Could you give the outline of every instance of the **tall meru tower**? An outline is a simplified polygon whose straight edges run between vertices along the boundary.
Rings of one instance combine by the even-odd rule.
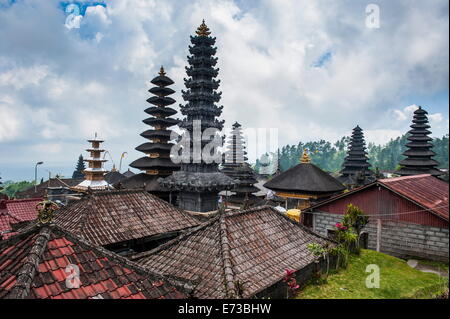
[[[375,180],[375,176],[370,169],[371,166],[368,160],[364,137],[362,129],[357,125],[353,130],[346,157],[345,157],[341,174],[338,178],[339,181],[346,186],[351,188],[361,186],[372,182]]]
[[[158,179],[162,177],[166,177],[170,175],[175,171],[179,169],[179,165],[174,163],[170,157],[170,152],[173,145],[171,141],[171,127],[177,124],[178,120],[170,117],[178,112],[170,106],[176,101],[168,95],[175,94],[174,90],[168,87],[175,83],[167,76],[163,67],[161,66],[159,73],[150,83],[156,85],[148,90],[153,96],[146,100],[152,105],[143,111],[151,116],[142,121],[153,128],[142,132],[141,136],[149,140],[135,148],[147,155],[130,163],[131,167],[139,169],[144,172],[134,175],[120,182],[122,188],[144,188],[149,192],[165,200],[170,201],[170,193],[159,184]]]
[[[257,183],[257,181],[254,177],[254,171],[247,162],[248,158],[246,156],[247,154],[245,144],[245,140],[242,132],[242,128],[239,123],[235,122],[232,127],[232,130],[228,142],[227,149],[225,152],[225,161],[222,166],[222,172],[231,178],[236,180],[238,183],[233,190],[234,194],[227,198],[227,202],[233,204],[242,205],[247,202],[250,205],[256,202],[258,199],[253,193],[259,192],[258,188],[253,185]]]
[[[431,150],[433,146],[431,136],[430,138],[431,131],[429,131],[430,125],[428,124],[427,111],[423,109],[420,106],[414,113],[411,129],[408,133],[408,137],[409,143],[406,144],[407,150],[402,154],[407,157],[398,164],[402,167],[396,173],[403,176],[422,174],[430,174],[434,176],[438,176],[444,174],[439,170],[437,168],[439,163],[431,158],[437,154]]]
[[[207,143],[213,142],[214,136],[202,138],[200,142],[194,132],[194,125],[200,121],[200,128],[202,135],[208,127],[221,131],[225,122],[216,119],[221,115],[223,107],[215,105],[221,99],[221,92],[217,92],[221,80],[215,80],[218,74],[219,69],[214,67],[217,62],[216,54],[217,48],[213,46],[216,40],[215,36],[211,38],[209,29],[203,21],[196,31],[196,36],[191,36],[190,40],[193,46],[189,46],[190,55],[187,59],[190,66],[185,68],[188,78],[184,80],[187,90],[182,92],[183,98],[187,103],[180,106],[181,113],[186,117],[178,124],[190,136],[189,160],[181,163],[181,169],[170,176],[160,181],[163,186],[173,190],[179,191],[178,199],[180,208],[188,211],[199,212],[210,212],[218,209],[218,195],[220,191],[233,188],[235,184],[234,180],[219,171],[217,161],[209,162],[202,156],[200,160],[194,154],[194,143],[199,143],[202,151]]]

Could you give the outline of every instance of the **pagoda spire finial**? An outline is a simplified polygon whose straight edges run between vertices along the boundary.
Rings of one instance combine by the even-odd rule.
[[[203,18],[202,23],[198,28],[196,32],[197,35],[200,36],[208,36],[212,33],[209,30],[209,29],[205,23],[205,21]]]
[[[166,74],[166,73],[163,66],[160,67],[159,75],[161,76],[165,76]]]
[[[304,149],[303,152],[301,159],[300,157],[300,162],[303,163],[310,163],[310,158],[308,154],[308,150],[306,149]]]

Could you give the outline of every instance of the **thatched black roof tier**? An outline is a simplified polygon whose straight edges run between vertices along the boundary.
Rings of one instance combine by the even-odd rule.
[[[159,96],[153,96],[146,100],[149,103],[159,106],[165,106],[170,105],[176,102],[173,98],[169,97]]]
[[[143,170],[172,170],[180,167],[179,166],[179,165],[172,162],[173,161],[169,158],[159,158],[143,157],[141,158],[136,160],[131,163],[130,164],[131,167]]]
[[[161,87],[155,86],[157,87],[153,87],[148,90],[151,93],[158,96],[165,96],[170,95],[175,93],[176,92],[172,89],[167,87]]]
[[[147,130],[140,134],[141,136],[146,138],[149,139],[155,139],[161,138],[166,139],[170,139],[170,138],[172,131],[170,130]]]
[[[162,87],[168,86],[174,84],[173,80],[172,80],[168,77],[164,75],[160,75],[151,80],[151,83],[157,85],[157,86]],[[171,94],[173,93],[168,93]]]
[[[264,187],[276,191],[310,194],[319,194],[340,192],[344,190],[345,186],[341,184],[338,180],[311,163],[300,163],[270,180],[264,184]]]
[[[169,154],[171,149],[171,147],[175,144],[169,143],[153,143],[147,142],[149,143],[144,143],[137,147],[135,149],[139,151],[147,153],[152,152],[164,152],[164,154]]]
[[[171,116],[177,113],[177,111],[171,108],[167,107],[150,107],[146,109],[143,111],[150,115],[160,117],[164,117]]]
[[[161,125],[159,126],[169,127],[178,124],[178,120],[170,118],[157,118],[151,117],[153,118],[148,118],[142,121],[145,122],[143,123],[153,126]]]
[[[177,171],[170,176],[164,179],[159,180],[161,184],[169,189],[174,190],[181,191],[185,190],[191,192],[214,192],[227,189],[227,190],[231,190],[235,185],[235,181],[224,174],[220,172],[213,172],[209,173],[201,172],[193,172]]]
[[[108,183],[108,184],[112,185],[121,181],[125,179],[127,177],[117,171],[111,171],[106,174],[105,174],[104,178]]]
[[[112,186],[118,189],[143,189],[147,191],[152,193],[157,192],[168,192],[169,190],[161,186],[158,180],[161,177],[157,175],[152,175],[144,173],[140,173],[132,176],[128,178],[124,179],[117,183]]]

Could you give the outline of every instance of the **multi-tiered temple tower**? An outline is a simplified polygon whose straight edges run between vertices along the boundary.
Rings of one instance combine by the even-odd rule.
[[[103,163],[107,161],[106,159],[102,159],[101,155],[105,150],[100,148],[100,146],[104,141],[97,138],[97,133],[94,138],[87,141],[91,143],[91,147],[85,150],[91,155],[83,160],[88,163],[88,166],[83,172],[85,180],[79,184],[73,187],[74,190],[81,191],[85,191],[89,189],[94,190],[105,190],[113,187],[105,181],[104,176],[107,171],[103,167]]]
[[[419,107],[414,113],[411,129],[407,138],[410,142],[406,144],[408,150],[403,153],[407,158],[398,163],[403,167],[395,173],[405,176],[421,174],[430,174],[436,176],[444,174],[436,168],[440,164],[431,158],[436,155],[431,149],[433,146],[432,139],[429,135],[432,133],[428,130],[430,126],[428,123],[427,112],[419,106]]]
[[[219,86],[219,80],[213,80],[217,77],[219,69],[214,68],[218,59],[214,57],[217,48],[213,47],[216,39],[210,36],[209,30],[204,21],[196,31],[196,36],[190,38],[192,45],[188,47],[191,54],[188,58],[189,67],[186,67],[186,72],[189,78],[185,80],[186,91],[182,91],[183,99],[188,103],[180,105],[181,113],[186,116],[179,125],[185,132],[184,138],[188,137],[189,154],[181,164],[181,170],[161,181],[162,185],[170,189],[179,191],[179,207],[185,210],[197,212],[206,212],[218,210],[218,194],[221,190],[230,189],[234,186],[234,181],[218,170],[218,163],[221,157],[216,156],[216,160],[211,161],[211,157],[206,159],[203,153],[200,159],[198,146],[201,146],[200,152],[219,135],[203,136],[207,128],[222,131],[224,121],[220,121],[215,118],[220,116],[223,109],[214,103],[219,102],[221,94],[216,91]],[[217,155],[217,148],[213,148],[215,153],[210,155]],[[199,138],[197,130],[203,137]],[[198,129],[193,129],[198,125]]]
[[[121,181],[121,187],[126,188],[144,188],[148,191],[168,201],[169,191],[161,186],[157,180],[162,177],[167,177],[180,168],[179,164],[175,164],[170,157],[171,148],[174,144],[170,142],[172,132],[169,128],[177,124],[178,120],[170,118],[178,112],[169,106],[176,102],[170,95],[176,92],[168,87],[174,83],[166,74],[162,66],[158,76],[151,80],[152,84],[157,85],[149,90],[154,96],[150,97],[147,102],[154,105],[144,110],[150,117],[142,121],[153,128],[141,133],[141,136],[151,141],[140,145],[135,149],[147,155],[136,160],[130,164],[131,167],[139,169],[145,172],[130,177],[125,180]]]
[[[246,201],[250,204],[254,203],[257,199],[257,197],[251,193],[259,192],[259,189],[253,185],[257,183],[257,181],[254,177],[253,169],[245,162],[249,159],[246,156],[244,136],[242,134],[242,129],[240,124],[236,122],[232,127],[231,135],[228,141],[227,149],[225,153],[225,162],[223,165],[222,172],[231,178],[237,181],[238,183],[234,189],[232,190],[235,194],[227,198],[228,203],[242,205]]]
[[[375,180],[374,174],[369,169],[371,165],[368,161],[364,137],[362,129],[357,125],[353,130],[353,131],[349,145],[348,151],[343,164],[343,168],[341,171],[341,175],[338,179],[340,182],[349,187],[361,186],[369,183]]]

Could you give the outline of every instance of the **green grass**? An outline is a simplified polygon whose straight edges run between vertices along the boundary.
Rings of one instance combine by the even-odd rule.
[[[443,293],[448,287],[448,280],[431,273],[424,273],[408,266],[405,261],[385,254],[370,250],[362,250],[360,256],[351,256],[349,260],[349,266],[345,269],[341,269],[337,272],[330,272],[326,283],[318,285],[310,283],[300,292],[297,298],[304,299],[393,299],[416,298],[432,298]],[[370,273],[365,271],[368,264],[374,264],[379,266],[380,272],[380,288],[367,288],[365,282],[367,277]]]
[[[448,274],[449,270],[449,264],[444,263],[442,262],[427,260],[416,258],[418,261],[420,266],[421,265],[425,265],[432,266],[442,271],[446,271]]]

